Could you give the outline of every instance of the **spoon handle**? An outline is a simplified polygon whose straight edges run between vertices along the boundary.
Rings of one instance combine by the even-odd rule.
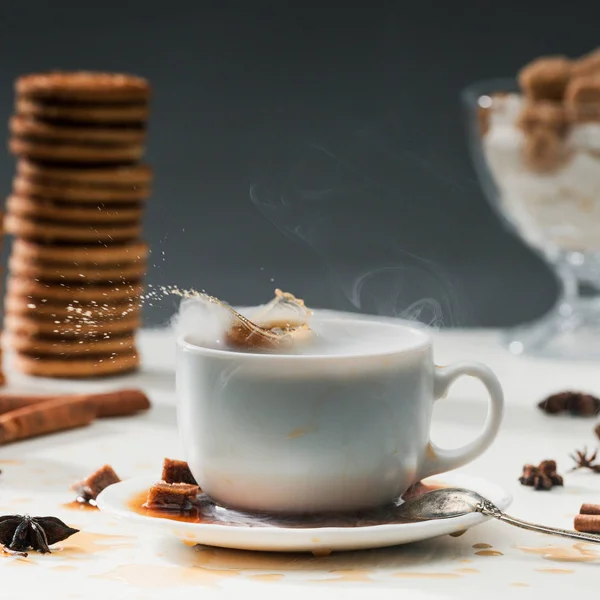
[[[558,536],[566,538],[595,543],[600,543],[600,535],[590,534],[571,530],[567,530],[529,523],[499,512],[490,515],[501,521],[520,528],[541,533]]]

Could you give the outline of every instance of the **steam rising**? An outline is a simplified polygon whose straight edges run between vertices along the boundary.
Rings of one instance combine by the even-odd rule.
[[[392,219],[386,216],[386,208],[398,203],[402,193],[402,176],[416,169],[424,171],[423,165],[412,157],[401,156],[368,130],[359,132],[344,147],[343,153],[333,151],[323,145],[310,147],[305,158],[295,159],[291,167],[276,181],[252,184],[249,195],[256,208],[290,239],[303,241],[323,260],[332,278],[355,308],[366,312],[418,321],[436,327],[456,322],[455,289],[438,264],[402,249],[402,240],[398,239]],[[402,197],[402,206],[406,206],[406,219],[419,218],[411,210],[411,203]],[[420,173],[421,177],[431,178],[431,173]]]

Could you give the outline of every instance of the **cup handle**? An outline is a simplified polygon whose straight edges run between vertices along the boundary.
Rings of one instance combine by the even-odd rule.
[[[424,461],[418,474],[418,480],[463,466],[478,457],[491,445],[497,434],[502,420],[504,404],[504,398],[501,385],[495,374],[485,365],[475,362],[463,362],[443,367],[436,367],[434,379],[434,394],[435,400],[441,399],[457,378],[464,376],[470,376],[479,379],[484,385],[489,395],[489,403],[487,417],[482,431],[476,439],[461,447],[454,449],[441,449],[430,441],[426,452]]]

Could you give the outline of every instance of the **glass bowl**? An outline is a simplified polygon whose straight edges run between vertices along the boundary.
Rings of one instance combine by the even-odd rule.
[[[561,285],[559,298],[552,310],[537,321],[516,327],[504,333],[504,339],[511,353],[563,358],[591,359],[600,357],[600,101],[584,106],[570,107],[561,103],[543,102],[529,103],[521,96],[516,80],[494,79],[473,84],[462,92],[470,152],[484,193],[503,223],[551,265]]]

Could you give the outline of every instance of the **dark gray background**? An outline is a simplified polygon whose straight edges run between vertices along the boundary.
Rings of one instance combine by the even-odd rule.
[[[501,226],[481,193],[468,157],[458,96],[462,87],[481,78],[513,75],[522,64],[543,53],[583,54],[597,45],[600,10],[595,2],[442,2],[294,3],[206,3],[199,0],[148,2],[23,1],[2,3],[0,10],[0,114],[7,120],[12,109],[14,78],[23,73],[54,68],[128,71],[148,77],[155,88],[147,158],[155,170],[155,188],[147,210],[144,233],[153,250],[149,284],[201,288],[234,304],[255,304],[270,298],[275,285],[302,296],[311,306],[408,314],[452,326],[501,326],[528,320],[545,312],[556,298],[555,278],[543,262]],[[172,314],[177,301],[169,297],[146,308],[147,324],[161,324]],[[6,151],[0,166],[0,189],[9,194],[14,162]],[[255,185],[257,207],[250,199],[250,185]]]

